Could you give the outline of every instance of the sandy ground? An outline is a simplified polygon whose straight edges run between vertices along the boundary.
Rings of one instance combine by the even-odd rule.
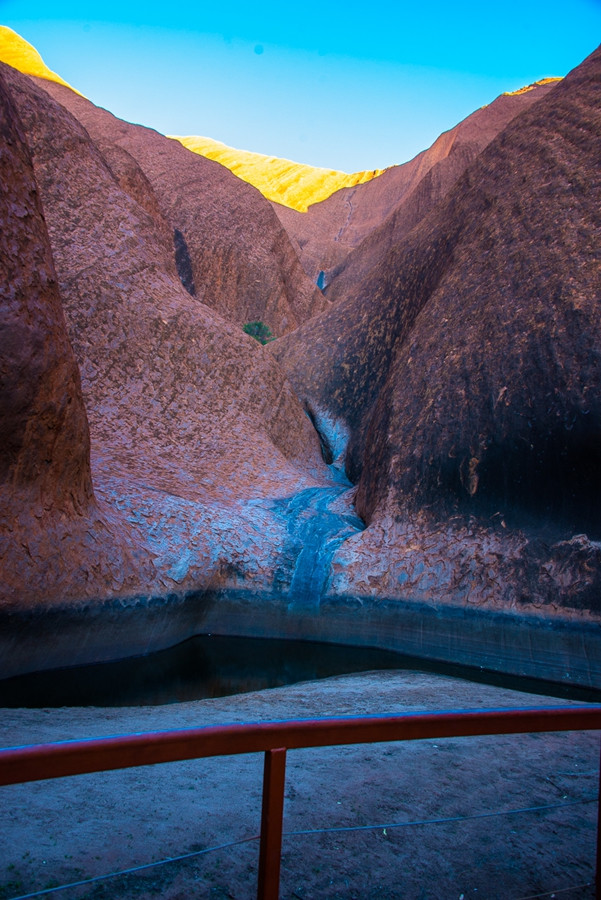
[[[296,751],[288,753],[284,832],[313,831],[283,838],[281,896],[284,900],[322,898],[432,900],[520,900],[527,897],[593,898],[593,886],[599,762],[599,736],[596,732],[441,740]],[[0,788],[0,899],[8,900],[56,886],[238,841],[259,834],[262,757],[255,755],[177,763]],[[399,671],[366,673],[236,696],[160,707],[105,709],[1,710],[1,746],[232,722],[337,715],[382,714],[413,710],[552,705],[565,702],[435,675]],[[254,898],[259,842],[252,841],[122,876],[42,895],[63,900],[113,898],[185,900],[189,898]],[[485,814],[544,805],[555,807],[542,811],[489,816]],[[370,830],[318,831],[378,824]],[[405,824],[446,819],[435,824]]]

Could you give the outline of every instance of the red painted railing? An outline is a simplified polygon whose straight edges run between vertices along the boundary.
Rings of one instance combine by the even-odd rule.
[[[601,705],[590,706],[439,712],[377,717],[338,718],[214,726],[186,730],[137,734],[108,738],[35,745],[0,751],[0,785],[4,785],[109,770],[213,756],[265,752],[258,888],[258,900],[278,900],[279,887],[286,753],[288,749],[464,736],[585,730],[601,730]],[[598,815],[596,868],[596,899],[601,900],[601,803]]]

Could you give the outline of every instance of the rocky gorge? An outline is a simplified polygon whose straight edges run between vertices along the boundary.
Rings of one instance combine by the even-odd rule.
[[[2,302],[0,306],[0,623],[0,675],[122,657],[165,647],[198,633],[305,638],[378,647],[510,673],[601,688],[601,324],[601,175],[597,142],[601,131],[601,53],[599,49],[564,79],[499,99],[467,119],[414,160],[298,212],[275,203],[224,167],[147,128],[121,121],[61,83],[0,64]],[[263,345],[242,330],[252,320],[265,323],[277,339]]]

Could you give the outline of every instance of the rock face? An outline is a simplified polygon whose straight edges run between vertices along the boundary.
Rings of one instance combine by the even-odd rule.
[[[329,287],[333,305],[309,282],[269,202],[226,169],[149,130],[121,122],[63,87],[2,66],[2,281],[0,399],[4,440],[0,452],[1,535],[0,674],[143,652],[202,632],[314,638],[379,646],[506,671],[599,686],[601,555],[601,329],[599,313],[601,197],[597,142],[601,127],[601,56],[600,51],[518,115],[499,102],[461,125],[414,165],[397,195],[355,207],[354,233],[369,229]],[[247,320],[262,320],[282,337],[263,348],[240,328]]]
[[[126,190],[133,189],[133,198],[140,202],[141,192],[147,199],[142,203],[158,206],[162,219],[161,230],[169,229],[171,236],[165,244],[165,252],[172,256],[179,246],[179,257],[187,260],[196,298],[239,326],[256,319],[266,323],[276,337],[294,329],[308,318],[325,310],[329,304],[306,276],[287,235],[267,201],[250,185],[242,182],[223,166],[187,150],[177,141],[168,139],[150,129],[125,123],[64,87],[39,79],[38,84],[74,115],[85,128]],[[134,177],[131,162],[126,162],[123,150],[137,163],[138,173]],[[151,192],[141,185],[142,177],[151,188]]]
[[[40,500],[74,509],[86,507],[93,499],[89,465],[89,436],[78,371],[68,337],[48,238],[28,148],[24,140],[19,119],[1,79],[2,144],[0,149],[2,168],[2,227],[0,231],[2,276],[2,381],[1,410],[4,440],[0,452],[0,467],[3,485],[26,490],[33,484],[40,493]]]
[[[0,562],[2,569],[1,601],[3,609],[22,608],[37,603],[49,603],[57,594],[67,601],[80,600],[111,589],[116,578],[120,587],[131,585],[133,564],[131,545],[120,517],[100,508],[94,498],[90,468],[90,439],[79,373],[68,336],[51,249],[30,155],[19,117],[0,71],[1,164],[0,229],[2,292],[0,311],[0,413],[2,420],[2,443],[0,449]],[[138,579],[149,573],[139,553],[135,566]],[[89,584],[88,577],[95,570],[94,584]]]
[[[320,287],[332,285],[326,294],[333,302],[349,294],[345,283],[338,288],[336,282],[340,271],[352,250],[370,236],[372,267],[379,250],[383,257],[390,246],[401,239],[432,209],[441,201],[466,168],[495,136],[518,114],[543,97],[553,86],[555,80],[549,80],[517,93],[502,95],[491,104],[476,111],[452,129],[442,134],[431,147],[407,163],[389,168],[373,181],[340,190],[323,202],[312,205],[305,214],[274,203],[274,208],[296,245],[307,274],[316,282],[322,272]],[[363,251],[360,257],[363,261],[367,255]]]
[[[414,315],[407,337],[396,346],[385,388],[371,417],[364,459],[369,460],[359,493],[359,506],[370,514],[387,495],[398,505],[422,505],[435,499],[466,502],[468,511],[493,513],[498,504],[565,521],[601,537],[601,510],[598,505],[601,471],[601,404],[597,398],[601,379],[601,328],[598,290],[601,274],[599,247],[601,184],[596,148],[601,121],[601,53],[597,53],[553,91],[552,95],[510,125],[466,174],[445,209],[418,235],[421,245],[438,243],[443,230],[449,246],[432,290],[422,294],[424,305]],[[424,276],[434,266],[433,251],[425,251]],[[394,421],[394,438],[383,437]],[[386,472],[386,488],[382,486],[382,467]]]
[[[5,77],[27,139],[44,208],[70,338],[82,375],[82,391],[90,425],[92,449],[92,476],[98,500],[126,529],[119,542],[138,547],[141,558],[132,581],[116,565],[115,582],[99,579],[83,565],[70,593],[46,581],[46,605],[84,599],[93,590],[100,597],[149,595],[206,586],[233,570],[270,581],[278,559],[278,538],[286,524],[270,512],[270,500],[329,481],[315,433],[272,356],[244,332],[189,294],[180,283],[163,217],[158,219],[155,195],[136,161],[123,148],[112,148],[107,160],[78,121],[32,80],[4,67]],[[73,395],[73,410],[79,409],[79,436],[75,442],[73,423],[58,443],[56,463],[48,478],[53,490],[69,495],[67,489],[56,485],[61,466],[76,499],[92,498],[87,460],[85,421],[72,354],[60,346],[55,352],[62,366],[52,380],[62,385],[58,403]],[[42,400],[34,397],[24,413],[15,408],[14,443],[18,445],[19,414],[45,428]],[[45,572],[41,568],[23,591],[22,604],[38,602]],[[21,468],[36,465],[21,453]],[[97,566],[110,565],[99,550]],[[51,298],[59,315],[58,288]],[[17,471],[16,449],[10,477]],[[259,497],[265,508],[252,506]]]
[[[274,348],[324,432],[349,433],[348,471],[358,482],[357,509],[371,527],[344,545],[334,589],[356,592],[359,584],[387,595],[416,595],[510,606],[523,602],[599,610],[599,545],[591,542],[601,536],[600,495],[601,367],[598,287],[601,273],[598,237],[601,182],[596,147],[601,121],[601,52],[596,52],[547,96],[512,122],[466,171],[441,207],[435,210],[354,287],[355,295]]]
[[[183,137],[179,136],[175,138],[194,153],[220,162],[243,180],[257,187],[265,197],[276,203],[305,213],[310,205],[321,202],[342,189],[364,183],[381,175],[384,170],[370,170],[349,174],[339,171],[297,163],[284,159],[229,147],[221,142],[204,137],[191,136]]]
[[[36,49],[12,29],[0,24],[0,60],[14,68],[28,75],[32,75],[64,85],[72,90],[76,90],[56,73],[49,69]]]

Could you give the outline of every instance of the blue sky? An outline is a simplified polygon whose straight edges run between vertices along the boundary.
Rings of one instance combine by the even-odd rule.
[[[505,90],[513,90],[542,77],[566,74],[601,42],[601,0],[487,3],[479,2],[377,3],[306,0],[300,3],[201,2],[91,2],[0,0],[0,22],[15,29],[38,48],[48,65],[95,102],[123,118],[156,128],[163,133],[206,135],[237,147],[347,171],[377,168],[405,161],[427,146],[442,132]]]

